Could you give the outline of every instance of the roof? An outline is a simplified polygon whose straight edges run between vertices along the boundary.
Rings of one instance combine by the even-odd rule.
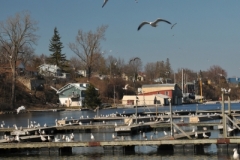
[[[152,100],[150,99],[154,100],[155,97],[165,99],[165,98],[169,98],[169,96],[161,94],[155,94],[153,95],[124,95],[122,99],[123,100],[127,100],[131,98],[135,100],[137,96],[140,100],[146,99],[144,100]]]
[[[239,84],[238,83],[240,82],[240,78],[236,77],[231,77],[233,78],[229,78],[227,79],[229,83]]]
[[[58,92],[61,93],[68,89],[69,88],[75,87],[77,89],[82,90],[86,90],[86,86],[85,88],[84,85],[80,85],[83,83],[68,83],[68,84],[59,89]]]
[[[56,65],[47,64],[43,64],[39,66],[38,67],[38,68],[45,67],[51,69],[49,68],[57,69],[61,69]]]
[[[142,85],[142,88],[149,88],[162,87],[174,87],[177,85],[175,84],[170,83],[172,84],[168,83],[165,83],[167,84],[150,84]]]
[[[86,88],[87,88],[89,84],[87,83],[68,83],[68,84],[64,86],[58,90],[58,93],[62,93],[63,92],[69,88],[75,87],[77,89],[82,90],[86,90]],[[97,88],[94,89],[99,90]]]

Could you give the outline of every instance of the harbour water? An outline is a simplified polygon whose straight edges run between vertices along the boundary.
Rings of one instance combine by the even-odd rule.
[[[232,159],[232,153],[218,153],[216,145],[204,145],[204,153],[200,154],[195,154],[194,151],[184,151],[172,153],[159,153],[157,150],[157,146],[135,146],[135,153],[126,155],[122,151],[111,153],[113,152],[107,152],[101,147],[79,147],[73,148],[73,154],[65,156],[60,156],[57,151],[45,149],[35,150],[25,150],[21,153],[1,154],[0,159],[13,160],[27,160],[34,159],[45,160],[49,159],[72,160],[78,159],[89,160],[109,160],[107,159],[116,160],[120,160],[122,159],[127,160],[152,159],[150,160],[160,159],[164,159],[168,160],[175,159],[190,160],[194,159],[199,160],[218,159],[223,160]],[[100,116],[105,116],[114,113],[135,113],[135,108],[118,108],[116,109],[107,109],[99,110],[99,113],[92,111],[72,111],[50,112],[35,112],[15,114],[4,114],[0,116],[0,123],[5,123],[5,127],[11,127],[15,124],[18,126],[27,127],[29,122],[39,123],[42,127],[45,123],[49,126],[55,126],[55,119],[61,120],[66,117],[71,118],[78,119],[82,116],[91,118],[97,114]],[[221,110],[221,104],[192,104],[190,105],[172,106],[174,111],[184,111],[207,110]],[[95,140],[104,141],[112,141],[112,133],[114,133],[114,129],[107,129],[103,130],[91,130],[92,134],[95,136]],[[75,137],[74,141],[90,141],[90,132],[82,132],[76,131],[72,133],[74,133]],[[126,140],[142,140],[141,133],[125,137]],[[221,134],[218,129],[213,129],[210,138],[221,138]],[[155,106],[153,107],[138,108],[138,112],[144,111],[149,112],[149,111],[153,112],[157,111]],[[234,103],[230,105],[232,110],[240,110],[240,103]],[[158,106],[157,109],[160,112],[165,111],[169,111],[169,106]],[[158,138],[164,136],[162,128],[157,128],[158,134],[153,138]],[[149,137],[154,134],[155,131],[146,132],[146,136]],[[60,138],[64,134],[71,134],[69,133],[61,133],[54,135]],[[192,130],[192,128],[185,126],[184,130]],[[235,135],[239,136],[239,132],[236,132]],[[225,108],[227,109],[227,104],[225,104]],[[105,122],[108,123],[114,123],[112,122]],[[213,121],[219,121],[218,119]],[[1,139],[3,135],[0,135]]]

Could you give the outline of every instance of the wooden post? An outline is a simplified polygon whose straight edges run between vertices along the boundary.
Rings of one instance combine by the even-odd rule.
[[[228,114],[230,117],[231,113],[231,108],[230,95],[228,93]]]
[[[170,114],[170,118],[171,132],[171,136],[174,137],[173,126],[172,113],[171,99],[170,97],[168,100],[169,102]]]
[[[227,137],[226,130],[226,124],[225,111],[224,97],[224,90],[222,90],[222,116],[223,130],[223,138],[226,138]]]

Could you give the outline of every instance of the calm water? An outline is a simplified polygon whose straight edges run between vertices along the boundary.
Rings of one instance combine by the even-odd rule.
[[[119,160],[124,159],[124,160],[157,159],[163,159],[190,160],[194,159],[198,160],[219,159],[224,160],[228,159],[232,159],[232,154],[234,153],[225,154],[217,152],[217,148],[216,145],[205,145],[204,148],[204,154],[197,155],[192,152],[183,152],[171,154],[161,154],[157,152],[157,146],[135,146],[135,154],[129,155],[124,155],[121,150],[118,152],[113,153],[104,151],[102,147],[83,147],[73,148],[73,154],[68,156],[59,156],[57,150],[51,150],[49,156],[49,151],[44,149],[33,151],[24,151],[20,154],[2,155],[1,154],[0,159],[13,160],[19,159],[23,160],[34,159],[45,160],[49,159],[72,160],[78,159],[89,160],[105,160],[109,159],[114,160]],[[46,123],[49,126],[55,125],[55,119],[61,119],[66,117],[79,119],[81,115],[82,116],[91,118],[95,116],[97,112],[89,111],[65,111],[61,112],[40,112],[24,113],[16,114],[0,115],[0,124],[3,120],[5,123],[5,127],[11,127],[15,124],[18,126],[27,127],[28,123],[32,121],[38,123],[42,126]],[[192,105],[172,106],[174,111],[181,111],[179,110],[189,111],[202,110],[221,109],[221,104],[213,104],[203,105],[205,104],[197,105]],[[112,133],[114,133],[114,129],[107,129],[102,131],[96,130],[91,130],[96,140],[103,141],[108,141],[112,140]],[[130,113],[135,113],[135,109],[130,108],[126,109],[118,108],[120,109],[110,109],[100,110],[98,114],[101,115],[108,115],[112,113],[123,113],[121,112]],[[76,131],[74,133],[75,137],[75,141],[90,141],[90,133]],[[141,133],[134,135],[124,137],[128,140],[142,139]],[[212,133],[210,138],[219,138],[222,136],[217,129],[211,131]],[[140,112],[145,110],[146,112],[151,111],[156,112],[156,107],[149,107],[147,108],[138,108],[139,113]],[[240,103],[234,104],[234,103],[230,105],[233,110],[240,110]],[[163,131],[161,128],[157,129],[158,133],[153,138],[164,136]],[[163,107],[158,107],[158,111],[169,111],[168,105]],[[63,134],[67,135],[71,133],[60,133],[62,134],[54,135],[60,138]],[[191,131],[192,127],[183,127],[182,129]],[[147,137],[150,137],[154,131],[146,133]],[[224,107],[227,108],[227,103]],[[218,119],[213,121],[219,121]],[[235,135],[239,135],[236,132]],[[3,135],[0,135],[1,139]],[[106,122],[109,123],[114,123],[112,122]]]

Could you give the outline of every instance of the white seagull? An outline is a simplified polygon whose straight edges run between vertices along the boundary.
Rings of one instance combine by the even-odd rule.
[[[234,148],[233,151],[234,152],[233,157],[234,160],[239,160],[239,155],[236,148]]]
[[[164,135],[167,136],[167,132],[165,131],[164,130]]]
[[[146,21],[141,23],[138,28],[138,30],[140,30],[142,26],[146,24],[150,24],[152,27],[156,27],[158,22],[165,22],[169,24],[171,24],[169,21],[162,19],[159,18],[153,22],[146,22]]]
[[[61,140],[59,138],[55,137],[55,142],[59,142]]]
[[[197,140],[198,137],[198,133],[196,131],[195,133],[195,137]]]
[[[203,132],[203,137],[205,138],[209,138],[209,136],[204,133],[206,132]]]
[[[17,111],[17,115],[21,110],[25,110],[25,107],[23,106],[19,107],[18,107]]]
[[[126,84],[124,88],[123,89],[123,90],[127,90],[128,84]]]
[[[229,126],[227,126],[227,128],[228,132],[232,132],[234,129]]]
[[[47,140],[44,136],[40,135],[42,141],[46,141]]]
[[[108,1],[109,0],[104,0],[104,2],[102,6],[102,8],[105,6]]]
[[[91,140],[94,140],[95,139],[92,133],[91,134]]]

